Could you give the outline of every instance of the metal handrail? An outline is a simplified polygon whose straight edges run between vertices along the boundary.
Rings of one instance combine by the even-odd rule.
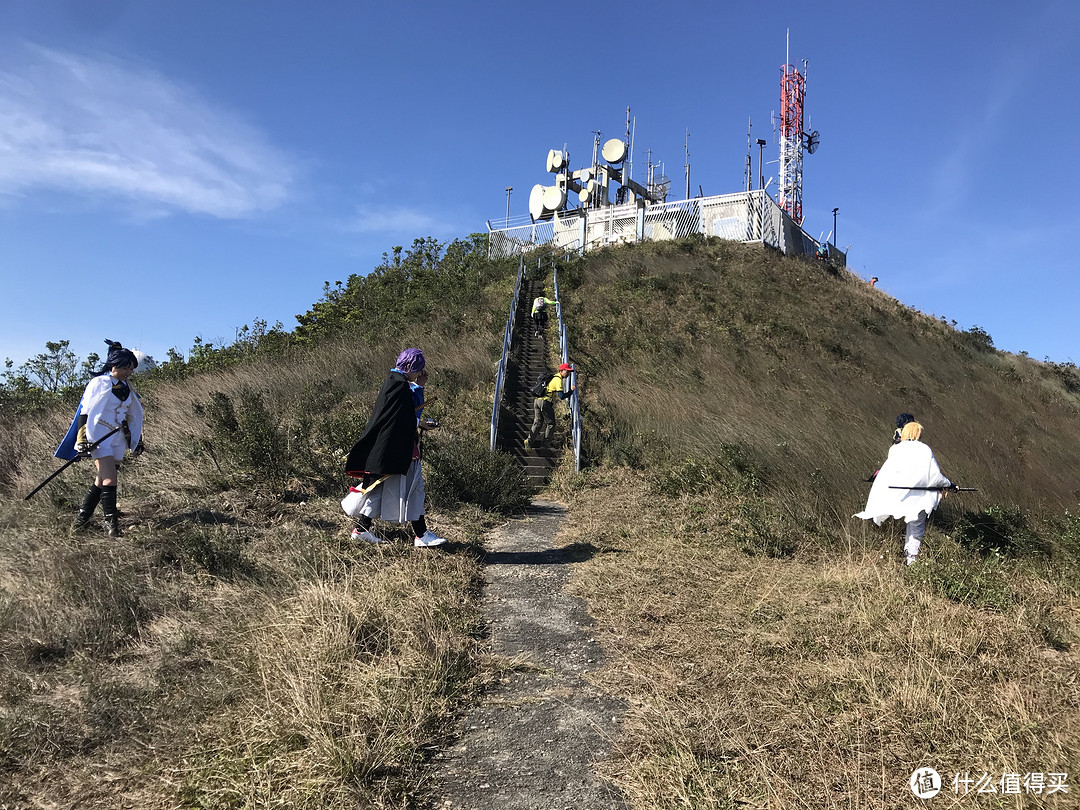
[[[505,330],[502,353],[497,369],[490,430],[490,448],[493,452],[497,447],[498,425],[500,412],[505,390],[505,382],[514,325],[519,300],[525,276],[525,261],[523,253],[519,261],[519,267],[510,312]],[[561,299],[558,286],[556,255],[560,253],[567,259],[574,248],[576,244],[543,252],[537,258],[537,270],[541,271],[545,258],[551,261],[562,362],[569,363],[569,347],[566,327],[562,317]],[[575,472],[580,471],[581,440],[581,419],[577,396],[570,398],[572,429],[575,457]],[[570,375],[571,386],[577,384],[576,371]]]
[[[569,400],[571,415],[571,430],[574,449],[574,473],[580,472],[581,466],[581,429],[580,393],[576,392]],[[557,308],[557,312],[560,340],[560,350],[563,363],[569,364],[569,345],[566,325],[562,317],[561,302],[557,274],[557,265],[553,262],[553,286]],[[571,386],[578,386],[576,370],[571,372],[569,379]]]
[[[523,254],[519,260],[519,268],[513,297],[511,302],[510,311],[504,335],[502,354],[497,369],[496,380],[490,429],[490,450],[494,451],[497,446],[498,422],[504,390],[507,365],[513,334],[513,327],[521,289],[524,277],[525,262]]]

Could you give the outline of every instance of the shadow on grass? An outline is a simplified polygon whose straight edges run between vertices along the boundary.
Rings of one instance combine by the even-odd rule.
[[[183,525],[237,525],[238,522],[235,517],[218,511],[203,508],[188,510],[154,522],[162,528],[173,528]]]
[[[598,553],[613,553],[609,550],[601,549],[588,542],[577,542],[563,547],[536,551],[499,551],[483,553],[479,558],[484,565],[557,565],[570,564],[589,560]]]

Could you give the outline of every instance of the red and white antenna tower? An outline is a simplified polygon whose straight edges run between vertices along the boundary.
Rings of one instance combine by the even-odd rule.
[[[802,199],[802,164],[804,141],[804,105],[807,62],[804,60],[802,74],[794,65],[787,63],[782,67],[781,86],[780,143],[778,203],[793,219],[800,226],[803,222]],[[817,145],[815,136],[807,144],[812,154]],[[788,32],[788,50],[785,57],[789,58],[790,46],[790,32]]]

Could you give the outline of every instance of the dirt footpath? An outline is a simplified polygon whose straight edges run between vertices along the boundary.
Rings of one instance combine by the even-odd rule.
[[[587,682],[586,675],[600,666],[601,651],[591,635],[591,620],[582,601],[563,593],[571,563],[585,558],[591,551],[574,546],[555,548],[555,536],[566,511],[560,504],[537,500],[525,519],[514,520],[493,533],[487,543],[484,609],[490,632],[490,654],[505,660],[506,672],[462,717],[454,743],[432,761],[432,807],[441,810],[621,810],[625,807],[616,789],[596,776],[594,764],[609,755],[624,705]]]

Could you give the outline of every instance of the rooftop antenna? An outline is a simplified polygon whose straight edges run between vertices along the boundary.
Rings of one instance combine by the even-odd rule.
[[[748,115],[747,146],[747,151],[745,167],[745,191],[751,192],[752,159],[751,161],[751,136],[752,124],[751,119]]]
[[[598,157],[602,135],[600,130],[592,131],[594,138],[592,164],[592,170],[589,179],[598,177]],[[596,206],[599,201],[599,192],[598,184],[594,184],[592,188],[592,194],[585,194],[590,206]]]
[[[688,128],[686,129],[685,144],[685,173],[686,193],[685,198],[690,200],[690,164],[689,141],[690,132]]]

